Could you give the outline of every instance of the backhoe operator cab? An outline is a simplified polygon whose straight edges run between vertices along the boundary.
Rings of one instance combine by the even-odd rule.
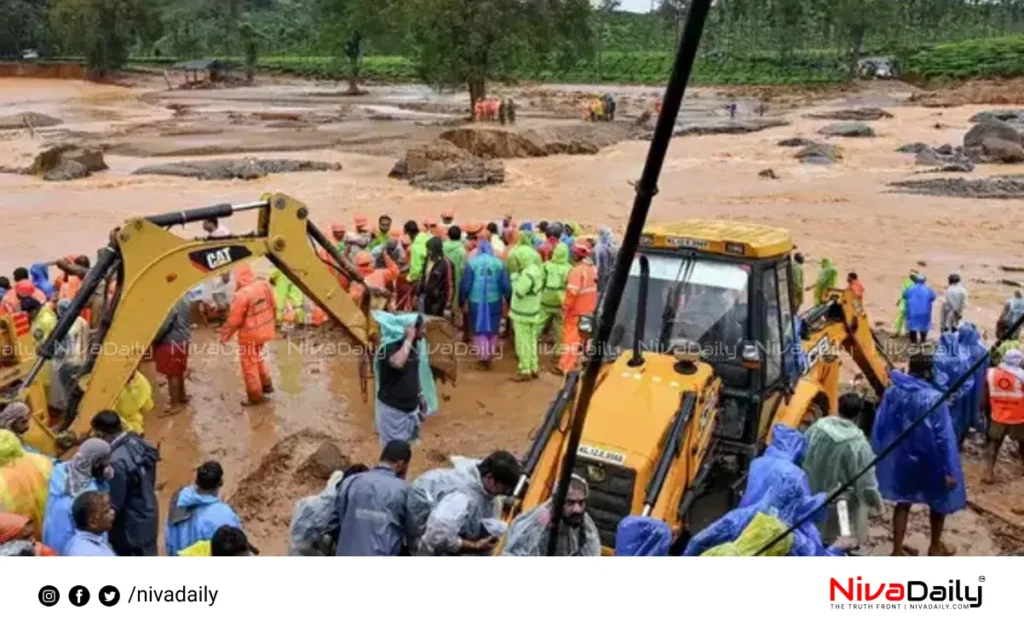
[[[779,229],[716,221],[688,221],[645,230],[612,331],[609,346],[586,414],[573,470],[590,483],[589,512],[600,532],[604,554],[613,554],[618,523],[629,514],[664,520],[675,533],[677,547],[735,504],[743,488],[749,463],[763,449],[773,422],[796,426],[810,411],[833,412],[835,384],[824,386],[801,358],[802,343],[797,339],[789,292],[791,240]],[[551,497],[565,449],[580,373],[571,372],[555,398],[523,462],[524,474],[505,518],[533,508]],[[819,335],[838,336],[824,328]]]
[[[745,454],[756,453],[772,411],[762,410],[779,402],[776,396],[790,392],[800,375],[799,350],[789,292],[791,240],[785,232],[779,229],[718,221],[688,221],[647,229],[641,238],[639,255],[635,258],[610,341],[613,353],[635,348],[638,337],[642,353],[664,354],[710,364],[721,381],[720,413],[714,434],[720,449],[731,449]],[[649,270],[646,293],[642,292],[641,258],[646,258]],[[643,334],[637,337],[637,323],[643,321]],[[641,305],[641,293],[647,296]]]

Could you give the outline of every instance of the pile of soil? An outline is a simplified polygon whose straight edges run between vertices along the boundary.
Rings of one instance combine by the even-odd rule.
[[[162,175],[195,178],[202,180],[227,180],[236,179],[249,180],[261,178],[273,173],[324,171],[341,171],[341,164],[318,161],[273,159],[269,160],[244,158],[197,161],[188,161],[146,166],[133,171],[133,175]]]
[[[37,155],[32,165],[20,173],[28,175],[37,175],[48,181],[65,181],[88,177],[92,173],[108,169],[102,153],[98,150],[80,147],[73,144],[64,144],[47,149]]]
[[[319,493],[324,487],[330,476],[329,469],[337,467],[344,468],[347,463],[325,464],[326,468],[319,468],[312,465],[314,455],[321,452],[325,443],[333,443],[335,438],[321,432],[307,429],[281,439],[261,461],[259,465],[239,482],[235,492],[228,501],[238,514],[241,519],[248,537],[261,550],[272,552],[286,550],[286,543],[281,543],[282,535],[286,541],[295,501],[300,498]],[[333,452],[341,453],[340,448]]]
[[[40,113],[28,111],[6,116],[0,117],[0,130],[7,130],[27,128],[38,128],[49,127],[62,124],[63,120]]]
[[[540,157],[559,154],[596,154],[600,149],[636,137],[637,127],[627,123],[596,123],[558,126],[518,131],[490,128],[464,127],[447,131],[441,134],[440,138],[476,156],[484,158],[517,158]]]
[[[892,114],[882,109],[873,107],[862,107],[864,108],[843,109],[826,112],[807,114],[805,118],[830,120],[853,121],[869,121],[894,118]]]
[[[926,180],[902,181],[890,183],[890,186],[903,192],[939,196],[966,198],[993,199],[1015,199],[1024,198],[1024,177],[991,177],[989,178],[968,180],[964,178],[942,178]]]
[[[451,191],[466,187],[479,188],[503,183],[505,178],[505,166],[500,160],[481,158],[447,140],[438,139],[431,143],[408,150],[405,158],[398,161],[390,172],[389,177],[407,180],[414,186],[432,191]]]

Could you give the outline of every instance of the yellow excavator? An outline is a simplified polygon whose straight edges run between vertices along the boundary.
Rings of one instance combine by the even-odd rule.
[[[802,428],[837,410],[842,350],[848,352],[879,397],[888,385],[890,367],[872,331],[862,303],[848,290],[830,290],[824,303],[795,318],[790,299],[792,241],[784,231],[774,228],[712,220],[693,220],[644,229],[629,276],[585,417],[572,471],[590,482],[589,512],[600,532],[604,554],[613,553],[617,525],[627,515],[641,515],[663,520],[672,528],[678,546],[734,504],[743,488],[750,461],[763,451],[773,423]],[[552,404],[523,462],[525,470],[507,520],[551,498],[568,444],[571,414],[579,399],[579,372],[572,372]]]
[[[265,257],[329,315],[356,342],[355,349],[363,351],[364,366],[370,366],[367,355],[378,339],[377,326],[369,314],[382,298],[367,292],[362,305],[357,305],[337,281],[339,272],[355,283],[363,280],[357,269],[341,255],[309,219],[308,209],[300,201],[281,193],[266,194],[257,202],[235,205],[228,204],[131,219],[114,232],[83,281],[79,293],[46,342],[37,349],[26,314],[0,318],[0,403],[16,399],[26,401],[33,412],[32,425],[24,440],[45,454],[58,455],[69,447],[60,439],[87,435],[92,417],[103,409],[111,408],[173,308],[191,289],[237,265]],[[97,290],[104,296],[108,287],[117,289],[104,307],[85,368],[72,391],[63,421],[50,421],[46,394],[37,377]],[[254,232],[220,238],[185,238],[168,231],[172,227],[254,210],[259,214]],[[452,340],[453,331],[441,320],[427,320],[431,350],[451,350],[437,341]],[[430,358],[433,368],[454,380],[456,370],[455,360],[436,353]]]

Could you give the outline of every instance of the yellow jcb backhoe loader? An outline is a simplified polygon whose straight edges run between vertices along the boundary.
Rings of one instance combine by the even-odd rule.
[[[589,512],[600,530],[604,554],[614,552],[616,528],[626,515],[642,515],[664,520],[672,528],[678,550],[695,533],[734,505],[744,486],[750,461],[764,450],[773,423],[801,427],[837,410],[841,349],[849,353],[879,396],[889,384],[889,363],[877,345],[863,306],[850,291],[830,290],[825,303],[794,319],[789,292],[791,239],[780,229],[720,221],[686,221],[643,231],[610,339],[586,416],[573,471],[590,482]],[[551,498],[563,458],[580,377],[577,371],[567,377],[524,460],[524,474],[505,519],[509,520]]]
[[[342,257],[310,220],[307,208],[299,201],[281,193],[265,194],[259,202],[237,205],[223,204],[210,207],[131,219],[113,233],[110,244],[103,248],[82,284],[81,290],[46,342],[36,351],[25,314],[0,319],[0,346],[5,363],[0,365],[0,399],[21,399],[27,401],[33,412],[33,424],[25,440],[46,454],[59,455],[64,449],[57,440],[62,431],[70,430],[77,438],[88,433],[91,419],[97,413],[112,406],[172,309],[191,289],[239,264],[265,257],[342,327],[364,353],[364,366],[369,366],[367,355],[376,342],[377,328],[368,311],[380,298],[367,293],[363,306],[356,305],[336,279],[339,271],[355,283],[363,280],[350,261]],[[63,424],[52,424],[47,413],[46,394],[35,379],[98,288],[106,288],[112,279],[117,291],[105,309],[84,370],[70,397]],[[259,211],[254,232],[226,237],[189,239],[171,233],[168,228],[212,218],[223,218],[248,209]],[[439,344],[453,339],[453,331],[441,320],[428,320],[432,366],[453,380],[457,372],[454,359],[440,354],[452,347]]]

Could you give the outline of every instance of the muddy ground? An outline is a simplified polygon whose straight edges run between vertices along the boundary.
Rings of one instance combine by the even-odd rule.
[[[284,191],[304,200],[321,227],[361,214],[420,219],[453,209],[459,219],[489,220],[510,212],[518,219],[574,219],[590,230],[602,225],[623,229],[648,147],[642,140],[612,144],[593,154],[504,159],[505,179],[501,185],[448,192],[423,191],[386,175],[407,151],[461,125],[467,99],[464,94],[438,94],[420,86],[373,87],[367,96],[343,97],[343,85],[261,77],[255,86],[207,90],[167,90],[162,77],[136,76],[124,87],[69,80],[0,79],[0,117],[31,111],[63,121],[49,128],[0,130],[0,168],[24,168],[44,146],[70,141],[102,148],[109,169],[74,182],[52,183],[30,176],[0,173],[0,271],[72,253],[94,253],[110,229],[130,216],[254,199],[265,191]],[[867,288],[867,309],[879,324],[892,320],[899,286],[909,267],[923,268],[937,289],[950,271],[960,271],[972,294],[967,317],[988,332],[1018,276],[998,267],[1024,265],[1017,201],[894,194],[889,183],[917,178],[924,169],[895,149],[911,142],[957,145],[994,88],[932,92],[928,99],[950,98],[951,107],[935,107],[910,86],[878,83],[839,91],[771,92],[765,116],[787,120],[786,125],[744,135],[697,135],[674,138],[650,216],[652,223],[688,217],[718,217],[776,225],[789,231],[808,258],[808,284],[822,256],[834,258],[842,274],[855,269]],[[310,344],[334,334],[277,341],[269,351],[278,391],[270,405],[252,409],[239,406],[242,390],[235,357],[207,347],[193,356],[188,385],[194,401],[184,413],[148,419],[147,433],[161,448],[160,486],[163,503],[203,459],[220,459],[227,471],[226,495],[237,503],[252,536],[266,554],[284,553],[287,523],[294,500],[319,488],[323,483],[294,475],[294,468],[326,438],[335,441],[353,461],[373,462],[379,449],[372,424],[372,407],[361,401],[355,363]],[[412,473],[442,464],[450,454],[483,455],[498,447],[522,453],[559,383],[553,375],[525,385],[508,380],[514,372],[510,351],[493,372],[464,371],[457,387],[445,386],[442,411],[426,423]],[[978,482],[978,456],[966,457],[971,499],[984,511],[966,510],[950,520],[950,539],[965,554],[995,554],[1021,549],[1019,524],[1021,467],[1007,457],[999,486],[983,488]],[[606,89],[620,95],[620,118],[631,119],[653,103],[659,91],[635,87],[529,86],[497,91],[514,96],[520,107],[517,129],[538,130],[580,125],[580,106],[589,95]],[[321,161],[343,165],[342,171],[275,173],[253,180],[211,180],[133,174],[138,168],[199,158]],[[799,148],[779,146],[781,140],[800,136],[820,143],[822,123],[803,114],[861,106],[882,107],[894,117],[870,121],[875,137],[828,139],[842,150],[842,159],[834,165],[803,164],[793,157]],[[765,90],[699,88],[689,94],[681,122],[691,125],[724,122],[724,105],[736,98],[739,119],[756,118]],[[1021,174],[1024,167],[980,164],[969,179]],[[236,232],[249,232],[255,217],[240,215],[225,221]],[[877,523],[876,554],[889,547],[884,520]],[[145,366],[156,387],[159,409],[165,402],[164,384]],[[912,545],[925,538],[920,517],[915,517]],[[199,329],[196,343],[212,343],[212,334]],[[1005,102],[1016,102],[1018,90],[1010,83]],[[776,179],[757,176],[771,169]]]

